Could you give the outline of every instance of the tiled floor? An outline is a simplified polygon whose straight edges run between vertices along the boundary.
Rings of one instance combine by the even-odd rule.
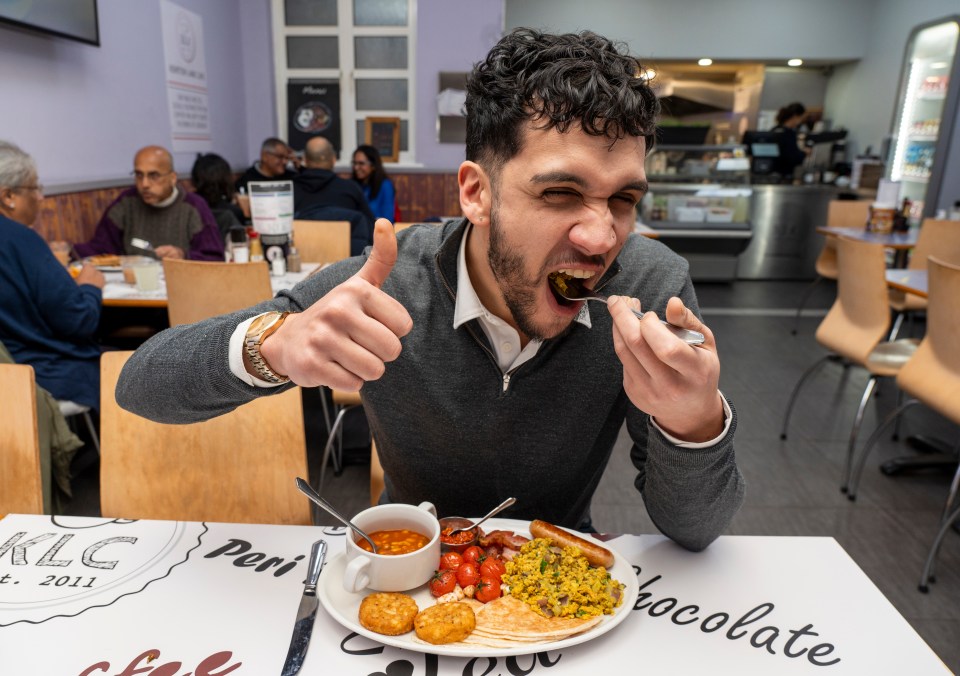
[[[953,471],[930,472],[888,477],[877,471],[881,461],[914,452],[903,442],[884,438],[866,467],[858,501],[850,502],[838,489],[850,426],[865,380],[863,373],[831,363],[801,391],[786,442],[779,439],[781,420],[791,389],[806,367],[823,354],[812,334],[836,292],[831,282],[818,285],[801,321],[798,335],[792,336],[793,310],[806,284],[794,282],[738,282],[734,284],[697,284],[705,320],[717,336],[722,365],[721,390],[734,401],[739,416],[737,459],[747,482],[746,503],[729,528],[730,534],[833,536],[952,670],[960,673],[960,535],[949,531],[939,557],[937,582],[928,594],[918,593],[917,582],[937,525]],[[594,525],[604,532],[656,533],[633,486],[634,473],[628,459],[629,440],[622,435],[593,504]],[[369,504],[368,466],[354,461],[339,478],[328,472],[324,494],[344,512],[354,513]],[[915,409],[908,414],[900,438],[919,432],[956,442],[960,434],[957,427],[925,410]],[[89,466],[78,479],[75,499],[66,508],[73,514],[98,514],[98,497],[95,466]],[[896,402],[895,388],[888,382],[869,405],[863,427],[867,434]],[[307,400],[307,410],[316,414],[307,429],[313,456],[322,449],[323,437],[316,400]],[[348,456],[362,462],[362,451]]]

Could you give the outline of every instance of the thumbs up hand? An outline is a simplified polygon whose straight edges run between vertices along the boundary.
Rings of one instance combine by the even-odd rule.
[[[395,360],[401,353],[400,339],[412,330],[413,322],[406,309],[395,299],[379,290],[391,271],[397,259],[397,242],[392,224],[385,218],[376,222],[371,253],[361,269],[352,277],[336,287],[302,313],[291,314],[279,329],[261,344],[261,355],[275,372],[289,376],[295,384],[306,387],[323,385],[346,391],[358,391],[366,381],[376,380],[383,375],[386,363]]]

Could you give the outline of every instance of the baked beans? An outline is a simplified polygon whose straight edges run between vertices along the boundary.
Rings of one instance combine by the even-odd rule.
[[[429,540],[425,535],[406,529],[386,530],[369,533],[369,537],[376,545],[378,554],[387,555],[398,555],[410,553],[419,550],[428,544]],[[361,538],[355,542],[359,547],[367,551],[372,552],[370,545],[365,539]]]

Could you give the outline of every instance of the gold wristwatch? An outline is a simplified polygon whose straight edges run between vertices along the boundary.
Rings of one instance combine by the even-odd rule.
[[[261,355],[260,347],[265,339],[272,334],[279,328],[290,313],[288,312],[271,311],[258,316],[252,321],[245,334],[244,343],[245,349],[258,376],[263,380],[271,383],[278,384],[289,382],[290,378],[286,376],[280,375],[273,371]]]

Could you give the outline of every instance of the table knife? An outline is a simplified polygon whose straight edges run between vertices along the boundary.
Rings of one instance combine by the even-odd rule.
[[[311,638],[318,605],[316,590],[318,579],[326,556],[327,546],[325,540],[318,540],[312,545],[303,592],[299,606],[287,656],[282,671],[282,676],[293,676],[299,673],[304,662]]]

